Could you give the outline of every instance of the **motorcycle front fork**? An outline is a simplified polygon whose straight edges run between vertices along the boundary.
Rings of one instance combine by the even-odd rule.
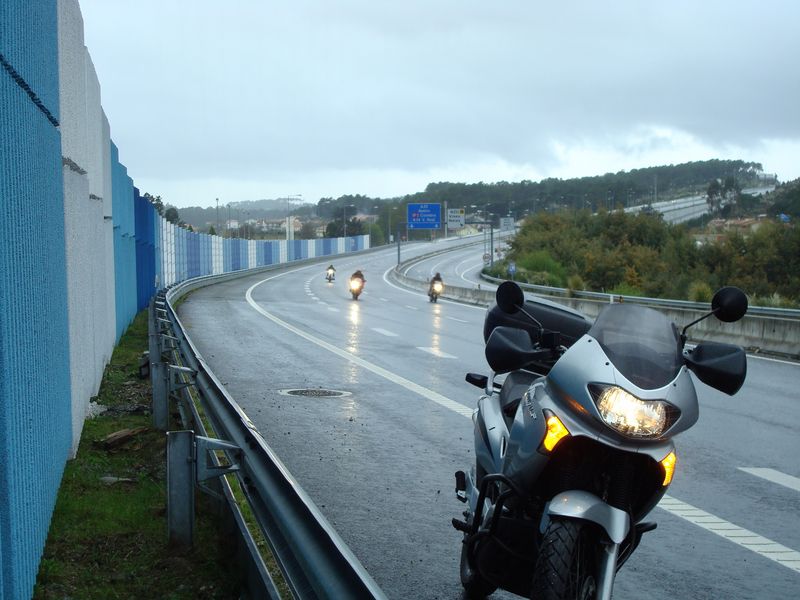
[[[602,550],[598,567],[598,578],[596,600],[611,600],[620,544],[610,543],[601,545]]]

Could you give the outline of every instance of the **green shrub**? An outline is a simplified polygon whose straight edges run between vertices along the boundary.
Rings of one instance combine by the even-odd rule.
[[[531,273],[541,273],[545,272],[551,275],[547,279],[550,283],[542,285],[552,285],[557,287],[561,287],[566,277],[566,270],[562,264],[557,261],[545,250],[537,250],[523,254],[517,262],[519,268],[527,271]]]
[[[572,291],[580,291],[585,290],[585,283],[581,277],[577,274],[573,274],[568,277],[566,283],[567,288]]]
[[[688,289],[687,296],[690,301],[699,302],[710,302],[713,296],[713,292],[709,284],[704,281],[696,281],[691,283]]]
[[[643,292],[639,289],[626,283],[620,283],[608,292],[613,295],[632,296],[644,296]]]

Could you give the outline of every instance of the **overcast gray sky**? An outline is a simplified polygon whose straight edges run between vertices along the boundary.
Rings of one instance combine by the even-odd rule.
[[[713,158],[735,158],[757,161],[784,181],[800,177],[800,2],[793,0],[592,1],[320,0],[80,0],[88,47],[100,79],[103,103],[121,159],[138,187],[180,207],[301,194],[307,202],[348,193],[390,197],[421,191],[431,181],[486,182],[598,175],[606,172]]]

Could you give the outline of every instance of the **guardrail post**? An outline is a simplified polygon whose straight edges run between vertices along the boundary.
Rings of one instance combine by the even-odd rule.
[[[164,431],[168,430],[169,420],[169,410],[168,406],[169,388],[169,371],[168,366],[160,360],[151,363],[151,380],[153,396],[152,408],[153,416],[153,426],[157,429]]]
[[[195,435],[193,430],[167,432],[167,519],[169,544],[189,548],[193,543],[195,512],[195,486],[216,496],[217,494],[201,484],[205,480],[239,470],[239,466],[235,464],[224,466],[209,463],[211,457],[210,452],[218,450],[226,450],[234,452],[238,456],[241,451],[239,447],[229,442]]]
[[[195,482],[195,448],[193,431],[174,431],[167,433],[167,519],[169,544],[187,547],[193,544],[195,506],[194,486]]]

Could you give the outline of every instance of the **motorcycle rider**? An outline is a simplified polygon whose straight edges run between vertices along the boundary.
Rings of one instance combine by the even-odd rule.
[[[329,281],[333,281],[335,278],[335,274],[336,270],[332,264],[331,264],[327,267],[326,272],[326,277]]]
[[[362,288],[365,281],[365,279],[363,274],[361,270],[356,270],[351,276],[351,280],[354,279],[360,279],[362,283]]]
[[[432,278],[429,283],[429,290],[428,295],[430,296],[433,294],[434,290],[434,285],[437,281],[438,282],[443,284],[442,278],[439,272],[436,272],[436,273]]]

